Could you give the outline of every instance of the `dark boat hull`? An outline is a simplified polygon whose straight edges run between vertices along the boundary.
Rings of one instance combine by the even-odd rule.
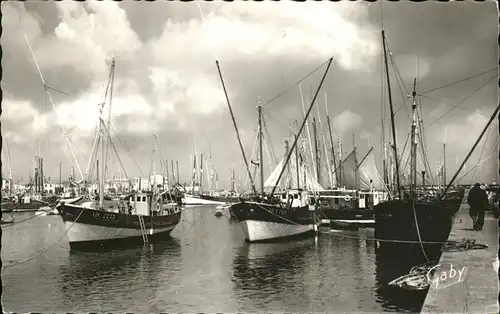
[[[375,238],[379,240],[379,247],[382,251],[386,248],[390,250],[401,250],[414,254],[419,254],[424,255],[420,242],[437,242],[435,243],[422,243],[426,255],[432,259],[437,259],[439,254],[439,248],[447,239],[451,230],[454,215],[460,204],[460,200],[447,200],[446,202],[414,201],[414,207],[412,201],[391,200],[375,206]]]
[[[35,211],[41,208],[42,207],[49,206],[49,203],[43,201],[37,200],[33,200],[33,199],[28,203],[23,203],[17,202],[13,203],[13,207],[15,212],[31,211]]]
[[[263,242],[279,240],[294,237],[313,235],[317,229],[315,222],[314,212],[310,210],[308,206],[293,208],[288,208],[284,206],[253,202],[241,202],[236,204],[232,205],[231,209],[242,227],[247,241],[252,242]]]
[[[141,228],[138,215],[131,215],[127,214],[110,212],[87,208],[73,204],[61,204],[56,207],[59,211],[68,231],[69,245],[73,249],[87,248],[91,246],[95,246],[102,247],[108,244],[123,242],[128,243],[139,242],[143,241],[143,232]],[[144,230],[150,242],[168,236],[180,221],[181,216],[181,212],[177,211],[169,215],[149,216],[143,216],[145,228]]]

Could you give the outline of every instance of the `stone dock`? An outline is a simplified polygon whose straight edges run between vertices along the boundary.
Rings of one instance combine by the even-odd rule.
[[[489,211],[485,213],[485,223],[482,231],[472,231],[472,221],[468,212],[469,206],[463,203],[456,215],[452,229],[448,239],[452,241],[460,241],[464,238],[475,239],[476,243],[487,244],[489,248],[483,249],[454,252],[443,252],[439,264],[441,265],[438,272],[443,280],[434,281],[429,288],[421,313],[500,313],[498,305],[499,289],[499,276],[495,264],[498,251],[499,232],[498,221]]]

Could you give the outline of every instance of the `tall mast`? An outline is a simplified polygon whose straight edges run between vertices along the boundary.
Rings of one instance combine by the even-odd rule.
[[[382,35],[383,47],[384,55],[384,59],[386,75],[389,103],[390,107],[391,121],[392,134],[393,138],[393,143],[394,157],[396,172],[395,174],[399,200],[401,198],[400,180],[399,173],[399,165],[397,149],[397,141],[395,128],[394,117],[394,111],[393,107],[390,80],[390,76],[388,66],[387,54],[386,41],[385,32],[383,29],[381,33]]]
[[[314,164],[315,162],[314,161],[315,159],[313,151],[311,135],[309,125],[309,123],[306,119],[306,125],[305,123],[307,136],[308,141],[309,151],[311,158],[311,160]],[[306,114],[305,107],[303,93],[302,91],[301,84],[299,84],[299,88],[301,99],[302,108],[304,116],[304,118]],[[315,167],[314,166],[313,169],[315,173],[316,171]]]
[[[447,183],[446,176],[446,140],[443,144],[443,161],[442,172],[443,182],[443,186],[446,187],[446,181]]]
[[[101,124],[100,128],[101,138],[101,171],[99,185],[99,208],[103,207],[104,200],[104,196],[105,164],[105,139],[103,127],[104,122],[102,118],[102,108],[101,109],[100,124]],[[104,104],[105,103],[102,103],[103,108]]]
[[[223,79],[218,61],[216,61],[216,65],[218,70],[218,72],[226,99],[229,109],[235,130],[236,134],[245,164],[248,175],[251,182],[252,189],[255,195],[257,195],[257,193],[253,179],[250,170],[248,163],[240,137],[232,109],[230,103],[225,84]]]
[[[296,175],[297,185],[297,189],[300,189],[300,179],[299,175],[300,171],[299,166],[299,159],[298,146],[297,144],[295,149],[296,161]],[[295,136],[295,141],[299,140],[298,139],[298,137],[296,134]]]
[[[416,106],[417,108],[416,97],[416,77],[414,80],[412,96],[413,100],[412,105],[412,114],[411,137],[411,153],[410,188],[410,196],[415,197],[417,182],[417,138],[416,134],[417,130],[417,113]]]
[[[316,120],[314,116],[313,118],[313,131],[314,141],[315,155],[315,159],[316,177],[317,182],[320,182],[321,178],[320,171],[320,161],[318,143],[317,135],[317,131]]]
[[[199,184],[199,188],[200,194],[202,190],[203,174],[203,153],[201,153],[200,156],[200,171]]]
[[[231,192],[235,192],[235,171],[233,168],[232,173]]]
[[[260,185],[261,195],[264,195],[264,173],[263,168],[264,170],[263,163],[263,140],[262,119],[262,106],[259,100],[259,105],[257,106],[258,112],[258,119],[259,139],[259,158],[260,178]]]
[[[331,149],[331,153],[333,162],[333,169],[337,169],[336,163],[336,159],[335,154],[334,145],[331,127],[330,117],[327,114],[327,121],[329,132],[329,136]],[[337,187],[339,184],[339,176],[336,170],[335,172],[335,180],[337,184]],[[333,173],[330,174],[333,175]]]
[[[340,138],[338,140],[339,158],[340,165],[339,166],[338,172],[339,182],[339,186],[343,186],[344,184],[343,179],[344,181],[344,174],[343,169],[344,169],[343,165],[342,152],[342,142]]]
[[[333,58],[330,58],[328,63],[327,68],[321,80],[313,99],[300,128],[297,135],[297,139],[299,138],[302,131],[313,107],[319,92],[322,86],[330,67],[333,60]],[[273,188],[271,192],[270,199],[271,199],[283,174],[285,167],[283,167]],[[295,140],[285,161],[285,165],[288,164],[291,154],[295,148],[297,144],[297,140]]]
[[[176,162],[176,178],[178,184],[180,181],[180,177],[179,170],[178,159]]]

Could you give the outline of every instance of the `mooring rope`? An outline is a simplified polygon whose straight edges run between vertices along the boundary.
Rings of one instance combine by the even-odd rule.
[[[26,259],[11,265],[3,266],[3,268],[8,268],[20,265],[30,261],[42,255],[59,245],[59,243],[69,231],[77,221],[82,214],[85,210],[85,206],[84,208],[83,206],[81,211],[77,217],[70,226],[63,234],[58,240],[58,241],[48,248]],[[14,261],[7,261],[7,263],[11,263]]]

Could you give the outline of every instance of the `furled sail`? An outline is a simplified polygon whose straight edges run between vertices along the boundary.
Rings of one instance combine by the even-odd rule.
[[[356,150],[353,150],[344,160],[341,166],[342,172],[343,184],[346,189],[359,189],[360,185],[358,162],[356,154]]]
[[[372,188],[380,191],[385,190],[383,179],[378,170],[376,166],[373,150],[371,150],[362,162],[359,167],[361,188],[364,189],[368,189]]]
[[[323,190],[323,187],[317,182],[305,163],[299,163],[299,178],[300,184],[297,184],[297,172],[296,157],[295,152],[292,152],[288,168],[285,172],[282,177],[281,182],[278,183],[278,187],[281,189],[292,188],[297,188],[299,185],[301,189],[302,188],[306,187],[306,189],[310,191],[319,190]],[[283,167],[286,158],[282,158],[276,167],[266,180],[264,184],[265,190],[272,189],[276,183],[279,175]]]

